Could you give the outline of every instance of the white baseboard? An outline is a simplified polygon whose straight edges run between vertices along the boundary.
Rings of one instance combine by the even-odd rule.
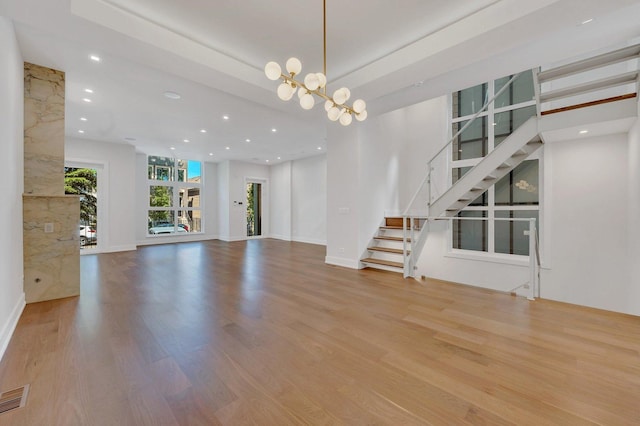
[[[320,240],[318,239],[306,238],[295,237],[290,240],[297,242],[312,244],[318,245],[322,245],[326,246],[326,240]]]
[[[292,240],[291,236],[288,236],[276,234],[273,234],[268,237],[270,238],[277,239],[285,241],[292,241]]]
[[[133,251],[137,250],[137,246],[135,245],[124,245],[120,246],[113,246],[109,247],[104,250],[100,251],[103,253],[123,252],[124,251]]]
[[[19,319],[21,315],[26,304],[25,299],[25,295],[26,294],[22,293],[13,310],[11,314],[3,326],[0,330],[0,361],[1,361],[6,350],[17,325]]]
[[[198,234],[194,234],[192,235],[182,235],[166,237],[161,236],[149,237],[143,240],[137,242],[137,246],[141,246],[162,244],[166,244],[188,242],[192,242],[214,240],[218,239],[223,240],[223,238],[216,235]]]
[[[245,237],[236,237],[224,236],[220,236],[219,238],[221,241],[230,242],[244,241],[248,239]]]
[[[343,258],[327,256],[325,258],[325,263],[332,265],[344,267],[354,269],[361,269],[359,260],[355,260]]]

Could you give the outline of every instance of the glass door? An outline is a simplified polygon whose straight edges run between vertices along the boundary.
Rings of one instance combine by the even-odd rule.
[[[246,187],[247,200],[246,201],[247,237],[256,237],[262,235],[262,183],[258,182],[247,182]]]
[[[99,208],[98,203],[98,178],[99,168],[95,166],[69,163],[65,166],[65,175],[64,179],[65,189],[65,194],[80,196],[80,213],[79,236],[81,253],[89,251],[95,251],[99,248],[98,215]]]

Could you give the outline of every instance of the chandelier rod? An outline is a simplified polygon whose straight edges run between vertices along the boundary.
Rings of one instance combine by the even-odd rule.
[[[327,59],[327,51],[326,44],[327,46],[326,25],[326,0],[323,0],[323,73],[326,78],[327,74],[327,65],[326,67]],[[326,95],[326,85],[323,89],[323,91]]]

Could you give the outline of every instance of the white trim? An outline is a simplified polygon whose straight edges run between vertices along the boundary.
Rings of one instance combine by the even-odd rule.
[[[282,235],[276,234],[271,234],[268,238],[276,239],[286,241],[292,241],[292,240],[291,236]]]
[[[1,361],[6,350],[12,337],[21,315],[26,305],[25,296],[23,291],[7,321],[4,325],[0,331],[0,361]]]
[[[326,240],[317,239],[311,238],[297,237],[293,237],[292,236],[291,241],[303,243],[319,245],[323,245],[326,246]]]
[[[359,260],[354,260],[345,258],[326,256],[325,259],[325,263],[331,265],[349,268],[352,269],[362,269],[362,267]]]
[[[108,251],[109,243],[109,234],[108,230],[110,226],[108,213],[109,211],[109,161],[87,160],[76,158],[65,158],[64,167],[84,168],[88,168],[96,170],[97,202],[96,208],[97,234],[97,245],[92,249],[92,253],[100,253]],[[86,254],[81,250],[81,255]]]
[[[258,177],[244,176],[244,182],[243,191],[244,197],[243,201],[244,209],[244,224],[243,229],[246,234],[247,227],[247,209],[248,207],[247,192],[246,188],[248,183],[257,183],[262,185],[260,205],[261,207],[261,234],[254,236],[246,236],[243,238],[247,240],[252,239],[268,238],[270,231],[270,197],[269,178],[263,177]]]
[[[102,253],[109,253],[118,252],[129,251],[133,251],[137,250],[137,245],[123,245],[119,246],[113,246],[106,248],[105,249],[100,252]],[[83,255],[97,254],[97,252],[88,252]]]
[[[222,239],[217,236],[207,235],[203,233],[194,233],[190,235],[185,235],[165,234],[152,237],[146,236],[145,240],[137,241],[136,245],[140,246],[162,244],[167,244],[187,242],[191,242],[204,241],[216,239]]]
[[[446,253],[444,257],[475,261],[495,263],[527,267],[529,266],[529,257],[527,256],[495,253],[491,253],[459,249],[452,249],[450,252]]]
[[[221,236],[217,239],[219,239],[222,241],[229,242],[246,241],[247,239],[247,237],[233,237],[225,236]]]

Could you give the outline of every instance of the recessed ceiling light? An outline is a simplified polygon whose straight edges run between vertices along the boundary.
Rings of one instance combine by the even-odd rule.
[[[587,134],[588,132],[588,130],[581,130],[580,129],[579,134]]]
[[[245,142],[249,143],[250,141],[251,143],[251,139],[247,138],[246,140],[245,138]]]
[[[177,148],[173,147],[170,147],[170,150],[174,150]]]
[[[581,25],[584,25],[590,23],[595,19],[592,18],[590,18],[581,22]]]
[[[209,153],[209,156],[213,156],[214,154],[213,153]]]
[[[318,146],[320,147],[317,147],[317,150],[322,150],[322,147]]]
[[[264,160],[268,163],[270,160],[266,159],[268,160]]]
[[[99,62],[101,61],[101,58],[99,56],[95,55],[90,55],[89,57],[92,61]]]
[[[282,157],[277,157],[278,160],[282,159],[280,158]]]
[[[228,146],[224,149],[229,150],[230,150],[230,147]]]
[[[83,121],[87,121],[87,118],[83,117],[81,117],[80,120]]]
[[[89,88],[86,88],[83,90],[87,93],[93,93],[93,90]]]
[[[273,132],[277,132],[277,129],[276,128],[272,128],[271,131]]]
[[[169,99],[176,100],[181,99],[181,95],[175,92],[169,91],[167,91],[163,93],[164,96]]]
[[[202,129],[201,128],[200,133],[207,133],[207,130],[206,129]]]
[[[83,134],[84,132],[84,130],[78,130],[78,134],[79,133]]]
[[[188,143],[191,141],[188,139],[184,139],[183,142]]]
[[[87,98],[83,98],[83,101],[89,103],[93,102],[92,101],[91,99]]]
[[[225,120],[229,120],[229,116],[227,115],[223,115],[222,119],[223,118]]]

